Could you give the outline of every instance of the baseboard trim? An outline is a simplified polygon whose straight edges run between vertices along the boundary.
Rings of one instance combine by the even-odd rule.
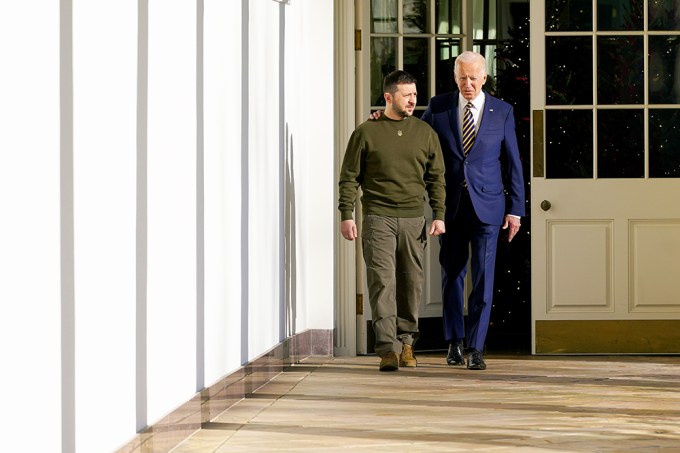
[[[312,329],[300,333],[288,338],[257,358],[198,393],[190,400],[155,424],[146,428],[115,453],[167,453],[189,437],[203,426],[244,398],[248,397],[259,388],[267,383],[290,366],[312,356],[333,356],[333,330]]]
[[[546,320],[536,321],[536,354],[675,354],[680,353],[680,320]]]

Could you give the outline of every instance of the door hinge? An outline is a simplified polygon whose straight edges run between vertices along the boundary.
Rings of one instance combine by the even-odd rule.
[[[363,294],[357,294],[356,297],[356,314],[359,315],[363,315]]]
[[[361,44],[362,32],[359,28],[358,30],[355,30],[355,51],[361,51]]]

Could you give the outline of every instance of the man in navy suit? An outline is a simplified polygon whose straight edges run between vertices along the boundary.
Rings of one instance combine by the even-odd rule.
[[[490,319],[493,293],[495,260],[500,229],[507,229],[510,242],[520,228],[520,219],[524,214],[524,184],[515,129],[512,106],[484,92],[482,88],[487,78],[485,58],[480,53],[465,51],[456,58],[454,69],[455,80],[459,90],[433,97],[422,117],[438,134],[445,162],[446,198],[446,233],[439,237],[441,248],[439,258],[442,269],[443,319],[445,339],[449,344],[447,364],[457,366],[465,365],[464,346],[468,349],[467,369],[486,370],[483,352]],[[468,302],[468,320],[464,323],[464,283],[470,259],[472,287]]]

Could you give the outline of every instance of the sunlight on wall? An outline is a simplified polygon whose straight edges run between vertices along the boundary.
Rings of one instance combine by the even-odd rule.
[[[323,99],[333,91],[333,0],[281,3],[272,1],[166,0],[159,2],[85,0],[49,1],[0,3],[0,55],[4,55],[0,79],[0,263],[0,341],[4,366],[0,386],[5,395],[1,425],[20,443],[30,439],[30,451],[113,451],[134,440],[136,433],[162,420],[205,388],[278,345],[285,337],[308,329],[333,329],[333,104]],[[177,432],[164,426],[155,431],[170,437]],[[35,419],[39,412],[40,434],[35,434]]]
[[[179,405],[195,390],[196,318],[196,9],[194,3],[180,0],[169,0],[149,5],[148,196],[148,362],[148,421],[153,422]]]
[[[249,220],[249,271],[250,283],[248,293],[249,317],[249,354],[254,357],[264,352],[281,339],[279,320],[280,276],[281,265],[280,246],[280,207],[279,190],[281,182],[280,169],[280,153],[279,82],[281,75],[279,71],[279,9],[286,7],[273,2],[250,2],[251,29],[249,39],[250,47],[249,126]]]
[[[136,174],[137,162],[136,150],[137,6],[133,0],[118,1],[113,8],[110,3],[102,0],[76,0],[74,5],[74,101],[74,227],[77,238],[75,242],[75,304],[76,322],[75,376],[79,385],[76,394],[76,443],[82,451],[97,451],[104,445],[120,445],[130,436],[127,426],[135,426],[135,398],[121,398],[119,394],[134,395],[135,391]],[[117,392],[102,392],[101,388],[115,388]]]
[[[295,198],[295,243],[297,247],[296,260],[296,289],[295,325],[298,332],[310,327],[333,329],[332,296],[326,289],[333,287],[333,269],[334,263],[333,240],[338,232],[334,223],[336,206],[334,180],[334,131],[333,122],[324,120],[333,117],[334,65],[332,53],[324,50],[333,47],[333,34],[326,24],[333,22],[333,6],[331,2],[310,2],[305,9],[296,10],[292,5],[286,28],[286,40],[291,50],[287,55],[286,68],[286,119],[288,123],[288,156],[293,165],[292,182]],[[323,303],[318,299],[323,295]]]
[[[2,350],[3,372],[0,378],[0,387],[3,391],[3,410],[0,419],[3,431],[11,434],[4,448],[11,451],[30,438],[34,451],[54,451],[54,446],[61,443],[61,425],[53,422],[61,418],[60,333],[60,246],[59,175],[60,161],[59,138],[59,70],[58,35],[59,17],[58,2],[40,1],[36,2],[1,2],[0,7],[0,53],[3,57],[3,69],[0,73],[0,202],[3,211],[0,226],[0,300],[3,306],[0,321],[0,343]],[[51,422],[41,426],[40,435],[36,436],[34,424],[25,422],[35,417],[36,404],[30,403],[32,394],[40,392],[40,415]]]
[[[241,318],[242,294],[241,287],[242,243],[242,139],[242,86],[240,65],[234,63],[242,61],[241,38],[242,33],[240,3],[229,3],[218,0],[206,0],[205,5],[205,84],[204,88],[205,110],[205,275],[205,382],[209,385],[231,371],[241,366]]]

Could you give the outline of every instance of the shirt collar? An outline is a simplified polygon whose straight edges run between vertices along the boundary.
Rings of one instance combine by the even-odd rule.
[[[477,97],[476,97],[471,101],[476,110],[480,112],[484,104],[485,100],[485,94],[482,89]],[[459,105],[460,109],[464,108],[468,101],[464,98],[459,91]]]

